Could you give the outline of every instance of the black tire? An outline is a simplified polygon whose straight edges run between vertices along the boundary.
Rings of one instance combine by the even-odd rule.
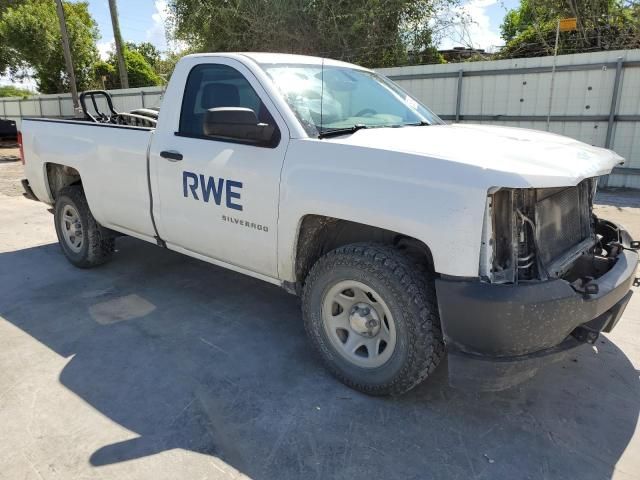
[[[355,244],[338,248],[319,259],[310,272],[305,282],[302,298],[303,313],[306,331],[324,363],[333,375],[347,385],[366,394],[377,395],[398,395],[408,391],[427,378],[436,368],[444,353],[444,348],[433,280],[429,272],[419,268],[409,257],[394,247],[372,244]],[[381,366],[373,368],[363,368],[347,360],[330,341],[323,325],[322,306],[325,298],[332,286],[346,280],[361,282],[374,289],[387,305],[395,325],[397,340],[391,357]]]
[[[112,257],[115,249],[115,239],[111,232],[97,223],[90,210],[82,187],[78,185],[64,187],[57,195],[54,212],[54,221],[58,240],[64,254],[72,264],[80,268],[89,268],[104,264]],[[77,212],[82,229],[81,244],[77,252],[70,246],[63,232],[63,212],[66,206],[70,206]]]

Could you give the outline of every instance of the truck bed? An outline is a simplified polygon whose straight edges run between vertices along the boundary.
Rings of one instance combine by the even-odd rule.
[[[88,203],[97,221],[106,227],[145,239],[153,238],[154,232],[150,212],[147,150],[154,132],[153,128],[106,124],[84,121],[38,118],[25,118],[22,124],[23,143],[25,147],[25,170],[33,191],[41,201],[51,204],[55,201],[51,193],[47,171],[52,165],[61,164],[73,168],[81,175]],[[103,201],[117,195],[120,202]]]

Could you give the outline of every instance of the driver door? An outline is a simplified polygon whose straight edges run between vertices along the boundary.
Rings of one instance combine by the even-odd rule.
[[[286,125],[257,81],[239,61],[217,57],[215,61],[203,62],[204,58],[194,58],[183,83],[173,78],[172,83],[185,85],[179,117],[170,120],[176,130],[160,132],[152,146],[150,154],[152,177],[155,181],[154,196],[158,200],[154,205],[158,231],[169,248],[204,257],[214,263],[223,263],[230,268],[237,267],[274,278],[277,277],[277,222],[280,173],[284,159],[289,135]],[[205,113],[208,109],[218,107],[244,107],[253,109],[261,123],[274,124],[276,137],[270,146],[260,146],[241,141],[207,136],[202,132]]]

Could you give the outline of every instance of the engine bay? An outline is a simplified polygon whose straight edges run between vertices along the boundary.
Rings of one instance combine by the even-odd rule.
[[[597,185],[597,178],[589,178],[572,187],[533,189],[500,189],[489,194],[483,232],[483,253],[480,264],[480,273],[483,280],[492,283],[514,284],[560,278],[565,279],[579,290],[611,269],[619,253],[625,248],[632,248],[630,238],[623,238],[625,233],[612,223],[598,218],[593,214],[593,202]]]

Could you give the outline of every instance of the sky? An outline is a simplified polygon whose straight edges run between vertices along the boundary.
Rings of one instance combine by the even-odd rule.
[[[472,46],[495,52],[496,47],[503,44],[499,35],[499,27],[507,10],[515,7],[519,4],[519,0],[466,0],[461,8],[462,12],[472,19],[473,23],[451,32],[440,44],[440,48],[450,48],[456,46]],[[175,47],[167,43],[164,21],[166,17],[166,0],[118,0],[118,8],[121,32],[124,40],[136,42],[149,41],[162,51]],[[106,58],[108,53],[113,47],[113,35],[108,4],[108,0],[89,0],[89,11],[96,21],[100,30],[101,38],[98,42],[98,48],[102,57]],[[0,77],[0,84],[10,84],[11,80]],[[33,82],[20,85],[29,88],[34,88]]]
[[[164,22],[166,15],[166,0],[119,0],[117,3],[121,33],[124,40],[138,43],[145,41],[152,43],[162,51],[166,51],[169,47],[167,43]],[[113,48],[113,34],[109,9],[108,0],[89,0],[89,9],[91,14],[97,22],[102,37],[98,43],[98,48],[102,57],[106,58],[107,53]]]
[[[461,10],[465,15],[473,21],[463,29],[458,29],[450,33],[440,44],[440,48],[450,48],[456,46],[472,46],[476,48],[482,48],[488,51],[495,51],[498,46],[505,45],[500,36],[500,26],[507,11],[515,8],[520,4],[519,0],[468,0],[464,2]]]

